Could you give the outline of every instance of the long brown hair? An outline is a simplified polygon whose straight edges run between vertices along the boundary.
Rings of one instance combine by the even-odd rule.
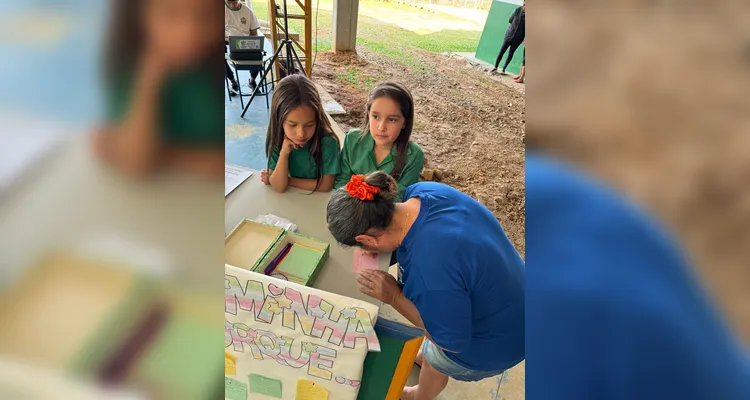
[[[152,0],[111,0],[110,5],[107,39],[103,42],[105,47],[101,53],[104,57],[102,64],[104,71],[103,76],[106,84],[122,84],[122,79],[131,78],[134,71],[147,46],[147,38],[145,32],[144,15],[147,2]],[[200,67],[209,71],[216,76],[217,81],[221,80],[220,76],[224,74],[225,69],[223,64],[215,61],[220,56],[219,49],[219,32],[215,32],[217,43],[215,52],[205,55],[201,61]]]
[[[316,179],[316,191],[323,177],[323,167],[322,140],[324,136],[333,137],[339,145],[339,138],[334,134],[330,123],[326,116],[321,98],[314,84],[303,74],[294,74],[283,78],[275,88],[272,100],[270,119],[266,136],[265,153],[268,160],[267,167],[270,171],[270,160],[275,151],[280,151],[284,138],[283,124],[290,112],[300,106],[308,106],[312,108],[316,116],[316,124],[315,133],[309,142],[310,155],[314,162],[317,170]]]
[[[109,29],[107,41],[105,41],[106,47],[102,53],[105,58],[103,62],[105,78],[108,84],[115,83],[125,75],[131,73],[144,47],[145,37],[142,17],[145,0],[131,0],[127,1],[110,1]]]
[[[365,120],[360,130],[360,139],[365,136],[370,134],[370,128],[369,117],[372,104],[376,99],[384,97],[393,100],[399,105],[401,113],[405,119],[404,127],[395,141],[394,145],[397,149],[395,163],[394,167],[390,174],[395,180],[399,179],[401,173],[407,162],[407,154],[414,121],[414,103],[413,98],[409,90],[404,86],[398,83],[392,82],[385,82],[380,84],[370,92],[366,106]]]

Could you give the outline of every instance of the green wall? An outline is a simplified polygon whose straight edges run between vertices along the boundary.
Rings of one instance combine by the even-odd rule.
[[[509,25],[508,20],[513,11],[522,4],[522,0],[501,1],[497,0],[492,3],[488,16],[476,53],[476,58],[489,63],[494,64],[502,44],[505,33]],[[508,67],[507,71],[515,74],[519,74],[525,45],[521,45],[516,51],[512,60]],[[506,52],[499,67],[501,69],[508,52]]]

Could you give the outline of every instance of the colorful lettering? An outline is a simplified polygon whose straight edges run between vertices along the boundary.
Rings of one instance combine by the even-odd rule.
[[[238,307],[243,310],[253,312],[256,318],[263,305],[265,298],[263,284],[260,282],[248,280],[244,289],[237,277],[225,274],[225,311],[237,316]]]
[[[294,357],[291,353],[291,348],[293,343],[293,339],[284,336],[278,341],[280,348],[280,355],[286,362],[290,366],[296,368],[301,368],[306,365],[307,365],[310,359],[310,353],[304,350],[304,341],[302,346],[300,346],[300,354],[298,357]]]
[[[236,323],[232,324],[227,321],[225,324],[225,344],[226,342],[226,333],[228,328],[234,351],[241,352],[245,352],[244,347],[245,345],[249,346],[254,359],[263,359],[260,350],[256,344],[255,339],[255,331],[251,329],[246,325],[241,323]]]
[[[297,330],[295,322],[298,320],[302,330],[305,335],[310,336],[316,318],[309,313],[302,299],[302,295],[297,291],[293,289],[287,288],[284,296],[280,296],[278,300],[281,306],[281,299],[285,299],[290,302],[284,304],[289,306],[284,308],[283,309],[283,314],[282,325],[288,329]]]
[[[268,331],[257,329],[255,332],[255,342],[263,356],[266,356],[274,360],[278,363],[285,366],[288,365],[280,354],[281,349],[277,344],[278,337],[275,333]]]
[[[349,319],[343,343],[344,347],[350,348],[354,348],[357,339],[365,339],[365,344],[369,350],[376,350],[375,347],[379,350],[379,345],[369,314],[365,309],[359,308],[354,308],[356,311],[353,319]]]
[[[324,313],[323,317],[315,319],[311,333],[311,336],[317,338],[322,338],[326,330],[330,331],[330,335],[328,342],[335,345],[340,346],[342,342],[349,323],[349,320],[345,318],[339,313],[337,320],[332,320],[333,306],[325,300],[321,300],[318,306]]]
[[[308,374],[322,379],[331,380],[332,378],[333,359],[335,359],[337,354],[336,350],[318,345],[316,351],[310,354],[310,361],[308,370]]]

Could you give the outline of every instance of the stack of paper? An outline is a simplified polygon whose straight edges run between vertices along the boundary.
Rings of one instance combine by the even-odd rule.
[[[239,167],[232,165],[225,164],[225,197],[227,196],[235,189],[253,174],[253,172],[247,169]]]
[[[45,158],[60,142],[66,135],[67,129],[58,124],[41,122],[30,118],[6,115],[0,115],[0,194],[4,193],[16,182],[20,180],[24,173],[37,163]]]

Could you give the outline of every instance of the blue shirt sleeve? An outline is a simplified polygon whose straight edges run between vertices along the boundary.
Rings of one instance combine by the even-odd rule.
[[[750,399],[750,370],[747,355],[727,328],[704,291],[683,254],[655,221],[608,189],[578,173],[552,161],[528,154],[526,161],[526,189],[527,201],[526,240],[529,251],[526,299],[526,379],[528,400],[547,399],[569,400],[617,398],[638,399]]]
[[[446,350],[459,353],[467,350],[470,346],[472,321],[471,308],[471,303],[468,293],[458,290],[434,290],[423,292],[415,297],[414,303],[418,310],[427,331],[437,345]]]

